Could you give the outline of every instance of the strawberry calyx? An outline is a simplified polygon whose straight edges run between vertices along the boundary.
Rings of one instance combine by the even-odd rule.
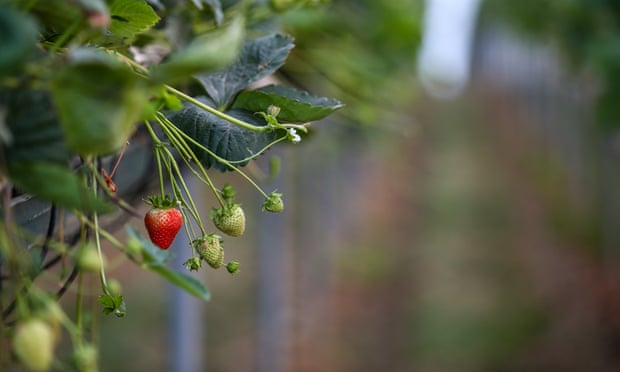
[[[146,204],[150,205],[154,208],[163,209],[169,209],[174,208],[178,205],[176,199],[170,197],[167,193],[166,195],[151,195],[148,199],[144,200]]]

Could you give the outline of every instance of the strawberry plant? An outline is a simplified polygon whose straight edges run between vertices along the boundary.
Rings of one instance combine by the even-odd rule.
[[[214,270],[223,266],[233,275],[241,265],[233,260],[224,265],[224,240],[210,229],[214,227],[233,237],[243,234],[247,218],[230,185],[217,185],[212,179],[212,171],[233,172],[248,183],[264,198],[263,211],[283,212],[283,193],[264,190],[243,167],[275,145],[282,143],[299,143],[310,130],[310,123],[325,118],[343,105],[338,101],[277,83],[276,76],[295,44],[291,36],[278,32],[265,32],[264,23],[291,8],[318,5],[322,1],[116,0],[10,0],[0,3],[0,143],[0,188],[2,196],[0,227],[0,303],[5,335],[12,335],[14,352],[0,361],[0,365],[16,362],[35,370],[48,370],[53,364],[64,370],[97,370],[97,349],[80,314],[84,300],[83,276],[96,271],[100,281],[99,312],[123,317],[129,309],[115,279],[107,279],[104,251],[109,244],[136,265],[161,276],[191,294],[205,300],[210,296],[205,285],[187,274],[170,269],[166,264],[172,254],[169,249],[177,233],[185,233],[192,244],[173,254],[187,256],[187,270],[200,270],[204,261]],[[188,175],[202,182],[212,194],[213,208],[210,215],[198,209],[185,180]],[[155,195],[147,196],[148,190],[124,184],[116,171],[127,167],[126,178],[142,172],[158,181]],[[144,221],[146,233],[127,225],[125,241],[118,238],[105,223],[126,216]],[[59,326],[67,330],[75,353],[65,360],[53,355]],[[75,282],[78,311],[73,321],[56,303]],[[141,146],[150,146],[150,159],[141,163],[146,170],[126,164]],[[51,291],[40,275],[57,267],[60,289]],[[28,225],[27,213],[50,218],[45,228]],[[146,216],[139,211],[131,195],[152,205]],[[203,223],[212,217],[214,226]]]

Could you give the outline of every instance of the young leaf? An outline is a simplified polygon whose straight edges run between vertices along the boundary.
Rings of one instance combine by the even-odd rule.
[[[85,187],[83,181],[71,170],[66,167],[57,164],[44,162],[13,162],[9,164],[9,176],[15,187],[21,191],[35,196],[43,200],[51,202],[63,207],[71,209],[79,209],[85,212],[91,212],[106,213],[114,210],[113,206],[95,197],[91,191]]]
[[[195,74],[218,69],[230,64],[237,56],[243,40],[244,34],[243,19],[237,18],[229,24],[222,28],[198,36],[188,44],[185,48],[180,50],[173,54],[167,62],[157,65],[153,69],[153,74],[154,79],[162,81],[173,81],[187,78]]]
[[[257,154],[280,135],[275,131],[270,131],[263,133],[258,133],[242,128],[216,116],[192,104],[187,103],[181,111],[169,113],[169,119],[182,131],[221,158],[231,161],[239,161]],[[192,149],[199,159],[207,168],[214,167],[222,171],[229,170],[229,167],[222,163],[206,152],[196,146],[192,145]],[[263,126],[267,123],[261,118],[248,111],[235,109],[225,112],[231,116],[257,126]],[[248,161],[234,163],[238,166],[245,166]]]
[[[277,118],[280,122],[299,123],[304,123],[319,120],[327,116],[343,106],[341,102],[331,98],[313,96],[306,92],[297,90],[293,88],[280,85],[270,85],[251,91],[245,91],[239,94],[232,107],[246,110],[252,112],[266,112],[267,108],[272,105],[279,107],[280,111]]]
[[[100,295],[97,300],[103,307],[102,311],[106,315],[113,313],[118,317],[124,317],[126,312],[126,306],[122,295],[112,295],[106,294],[104,295]]]
[[[121,63],[101,52],[86,48],[73,50],[70,56],[74,62],[57,72],[52,83],[53,98],[60,117],[67,145],[74,151],[84,155],[106,155],[120,148],[134,131],[148,98],[148,94],[142,80]]]
[[[197,78],[217,107],[224,108],[233,100],[234,96],[249,85],[273,73],[283,65],[290,51],[294,46],[292,37],[280,34],[275,34],[247,42],[243,47],[236,62],[225,70],[207,75],[199,75]]]
[[[112,21],[109,30],[114,34],[120,37],[130,38],[137,34],[148,30],[158,22],[160,18],[148,4],[142,0],[113,0],[109,7]]]

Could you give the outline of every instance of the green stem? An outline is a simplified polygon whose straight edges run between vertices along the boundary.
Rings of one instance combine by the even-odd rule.
[[[95,240],[98,256],[100,263],[100,267],[99,274],[102,287],[105,294],[110,294],[108,290],[107,283],[103,261],[103,257],[100,238],[100,228],[98,220],[98,215],[95,211],[93,214],[93,226]],[[92,187],[94,196],[97,197],[97,183],[96,178],[97,177],[93,176]]]
[[[160,188],[160,193],[162,197],[165,195],[164,182],[163,175],[163,171],[161,162],[162,162],[160,151],[160,147],[164,145],[162,143],[159,139],[152,128],[149,122],[145,120],[145,125],[151,137],[154,144],[154,152],[158,171]]]
[[[163,160],[165,166],[170,174],[171,184],[175,193],[176,198],[182,202],[184,206],[188,209],[194,219],[197,223],[202,233],[204,234],[205,230],[203,225],[197,208],[190,193],[172,153],[166,148],[162,146],[162,150],[166,154],[168,158]],[[189,204],[182,195],[181,188],[189,200]],[[178,177],[178,182],[175,176],[175,172]]]
[[[246,174],[228,160],[221,157],[216,154],[189,136],[179,129],[172,123],[168,120],[166,120],[166,123],[170,129],[172,129],[178,134],[191,143],[207,153],[218,161],[228,166],[234,171],[238,173],[250,183],[254,187],[266,198],[268,197],[266,193]]]
[[[175,129],[177,129],[162,113],[158,113],[156,117],[162,129],[173,145],[181,155],[181,157],[187,166],[199,179],[207,184],[222,207],[224,206],[224,202],[215,186],[208,175],[202,164],[193,151],[185,141],[178,133]],[[194,169],[189,163],[188,159],[193,160],[198,167],[203,177],[200,177]]]
[[[198,100],[168,85],[165,85],[166,90],[193,104],[206,111],[218,117],[241,127],[252,131],[261,133],[266,132],[273,130],[270,126],[258,126],[250,124],[226,114],[201,102]]]

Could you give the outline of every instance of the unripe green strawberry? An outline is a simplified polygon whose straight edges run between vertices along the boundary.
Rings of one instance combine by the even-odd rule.
[[[230,261],[226,266],[227,271],[231,274],[236,274],[239,270],[240,265],[239,262],[235,261]]]
[[[243,210],[239,204],[233,204],[229,206],[228,205],[221,208],[214,208],[210,216],[211,216],[216,227],[225,234],[235,237],[241,236],[245,230],[245,215]]]
[[[221,244],[222,240],[220,236],[212,233],[207,235],[201,239],[197,239],[192,243],[195,249],[202,259],[204,259],[211,267],[216,269],[222,266],[224,258],[224,251]]]
[[[94,244],[87,244],[80,249],[77,256],[77,263],[80,270],[85,271],[95,272],[100,270],[105,261],[103,255],[100,260],[100,258],[96,248]]]
[[[47,323],[40,319],[34,318],[30,318],[17,324],[13,338],[13,349],[17,357],[22,364],[28,368],[35,371],[45,371],[49,369],[53,360],[53,351],[55,344],[55,337],[52,329]]]
[[[274,213],[278,213],[284,211],[284,204],[282,200],[282,194],[274,191],[269,194],[264,202],[262,206],[262,210],[267,211]]]
[[[90,344],[86,344],[78,347],[74,352],[73,356],[76,366],[79,371],[95,372],[98,371],[98,350],[94,345]]]
[[[163,197],[153,196],[146,202],[154,207],[146,213],[144,221],[148,234],[153,244],[164,250],[169,248],[182,226],[183,220],[182,213],[174,207],[176,203],[167,196]]]

